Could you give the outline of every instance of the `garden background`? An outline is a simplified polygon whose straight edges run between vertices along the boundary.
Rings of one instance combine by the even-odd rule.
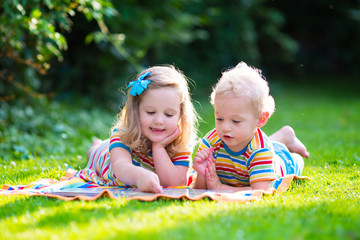
[[[306,164],[304,175],[311,177],[311,181],[294,183],[288,192],[281,195],[267,196],[259,202],[244,204],[217,203],[206,200],[197,202],[162,200],[148,203],[135,201],[101,199],[95,202],[76,201],[66,202],[59,200],[18,196],[0,198],[0,238],[20,239],[25,238],[130,238],[217,239],[221,238],[234,239],[360,239],[359,198],[360,157],[359,144],[360,98],[359,94],[360,48],[360,1],[262,1],[179,0],[155,1],[65,0],[61,1],[39,0],[0,0],[0,184],[25,184],[40,178],[60,178],[68,168],[80,169],[86,165],[86,152],[93,137],[107,138],[116,114],[124,102],[124,88],[142,68],[159,64],[174,64],[189,77],[194,104],[201,117],[199,138],[215,125],[208,97],[212,86],[226,69],[242,61],[261,69],[267,78],[278,109],[263,130],[270,134],[286,124],[291,125],[306,145],[311,155]]]

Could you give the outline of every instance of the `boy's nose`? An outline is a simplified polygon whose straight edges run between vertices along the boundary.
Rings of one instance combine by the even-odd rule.
[[[230,131],[230,125],[226,122],[224,122],[222,127],[223,131],[227,132]]]

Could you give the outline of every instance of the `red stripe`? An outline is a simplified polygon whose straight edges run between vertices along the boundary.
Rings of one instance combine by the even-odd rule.
[[[107,164],[107,166],[103,169],[102,174],[102,178],[108,170],[109,168],[109,164]]]
[[[105,158],[104,158],[101,164],[100,170],[102,170],[105,162]],[[99,158],[100,158],[102,154],[100,154],[98,160],[99,162]],[[102,153],[102,152],[101,151],[101,153]]]
[[[120,141],[120,138],[118,137],[114,137],[110,139],[110,144],[116,141]]]
[[[216,129],[214,129],[213,132],[210,133],[208,137],[208,139],[212,137],[215,132],[216,134]]]
[[[172,161],[185,160],[189,159],[189,156],[184,156],[182,157],[177,157],[172,159]]]
[[[252,163],[249,167],[251,168],[258,165],[272,164],[274,162],[271,160],[267,161],[257,161]]]
[[[152,167],[154,167],[154,163],[149,160],[148,159],[143,157],[138,157],[145,163],[146,163]]]
[[[264,142],[262,134],[260,128],[257,129],[260,142],[261,148],[264,148]]]

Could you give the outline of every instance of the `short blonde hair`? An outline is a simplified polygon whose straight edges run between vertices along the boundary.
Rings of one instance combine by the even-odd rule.
[[[237,96],[244,96],[249,98],[256,115],[258,116],[262,113],[268,112],[270,117],[275,110],[275,102],[273,98],[269,93],[268,83],[265,78],[261,73],[261,70],[249,66],[244,62],[240,62],[236,67],[229,69],[223,73],[217,84],[215,86],[211,95],[211,102],[214,106],[215,96],[224,96],[230,92]]]
[[[143,136],[140,128],[139,105],[143,97],[148,90],[166,87],[174,88],[178,93],[180,100],[180,118],[179,122],[180,134],[175,140],[166,147],[166,149],[170,157],[173,157],[176,153],[189,150],[189,146],[194,146],[196,140],[197,132],[198,116],[191,101],[187,79],[182,72],[171,65],[150,67],[138,74],[135,79],[146,72],[150,72],[150,75],[145,78],[151,81],[142,94],[135,96],[130,95],[130,88],[128,91],[126,104],[118,115],[118,119],[113,128],[117,128],[120,133],[120,138],[125,144],[135,151],[147,154],[151,151],[151,141]]]

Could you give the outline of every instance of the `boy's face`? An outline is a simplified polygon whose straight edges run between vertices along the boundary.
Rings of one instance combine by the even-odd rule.
[[[139,110],[141,131],[143,135],[153,142],[157,142],[161,141],[165,138],[173,133],[177,128],[180,117],[180,100],[178,94],[175,89],[169,88],[162,88],[158,89],[152,89],[142,93],[145,94],[141,101],[139,105]]]
[[[216,129],[219,136],[225,143],[229,147],[231,151],[238,152],[245,148],[249,143],[253,137],[258,126],[259,119],[252,108],[248,97],[236,96],[231,93],[225,96],[216,96],[214,101],[215,115],[215,119]]]

